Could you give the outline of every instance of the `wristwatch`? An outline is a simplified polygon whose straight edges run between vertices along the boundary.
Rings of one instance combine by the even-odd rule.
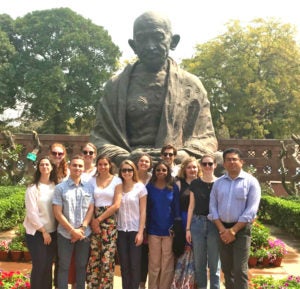
[[[81,228],[85,231],[87,228],[87,226],[85,226],[82,224],[81,223],[80,228]]]

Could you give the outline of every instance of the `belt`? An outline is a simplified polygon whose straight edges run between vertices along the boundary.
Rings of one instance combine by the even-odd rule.
[[[223,224],[225,228],[230,228],[234,226],[237,222],[227,223],[226,222],[222,222],[222,224]]]

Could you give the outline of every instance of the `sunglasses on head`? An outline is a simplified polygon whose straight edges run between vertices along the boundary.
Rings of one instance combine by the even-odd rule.
[[[54,156],[63,156],[64,154],[64,152],[56,152],[52,151],[51,154]]]
[[[213,162],[201,162],[201,165],[205,167],[206,166],[212,167],[213,166]]]
[[[174,153],[163,153],[164,158],[165,157],[169,156],[170,157],[174,156]]]
[[[156,168],[156,172],[167,172],[167,169],[163,168],[162,169],[158,168],[157,170]]]
[[[84,150],[83,153],[85,155],[92,155],[95,153],[92,151],[88,151]]]
[[[129,172],[133,172],[134,170],[131,168],[122,168],[121,171],[123,173]]]

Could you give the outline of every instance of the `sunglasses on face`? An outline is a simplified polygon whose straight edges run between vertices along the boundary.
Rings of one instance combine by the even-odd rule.
[[[206,166],[212,167],[213,166],[213,162],[202,162],[201,165],[205,167]]]
[[[131,168],[125,168],[121,169],[122,174],[123,173],[127,173],[128,172],[129,173],[135,171]]]
[[[95,153],[92,151],[88,151],[84,150],[83,153],[85,155],[89,155],[91,156]]]
[[[59,156],[60,157],[64,155],[64,152],[56,152],[52,151],[51,154],[54,156]]]
[[[163,168],[164,169],[156,169],[156,172],[167,172],[167,169]]]
[[[174,153],[163,153],[164,158],[165,157],[169,157],[167,156],[171,157],[174,156]]]

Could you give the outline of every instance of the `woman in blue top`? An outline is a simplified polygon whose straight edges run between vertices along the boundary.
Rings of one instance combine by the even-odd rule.
[[[179,191],[174,179],[171,175],[171,169],[164,161],[160,161],[153,167],[153,174],[149,182],[146,187],[148,191],[147,208],[147,227],[149,250],[149,273],[148,277],[149,281],[148,287],[151,289],[157,288],[166,289],[170,288],[174,273],[174,255],[172,249],[173,236],[170,233],[170,228],[173,226],[176,219],[180,219],[179,200]]]

